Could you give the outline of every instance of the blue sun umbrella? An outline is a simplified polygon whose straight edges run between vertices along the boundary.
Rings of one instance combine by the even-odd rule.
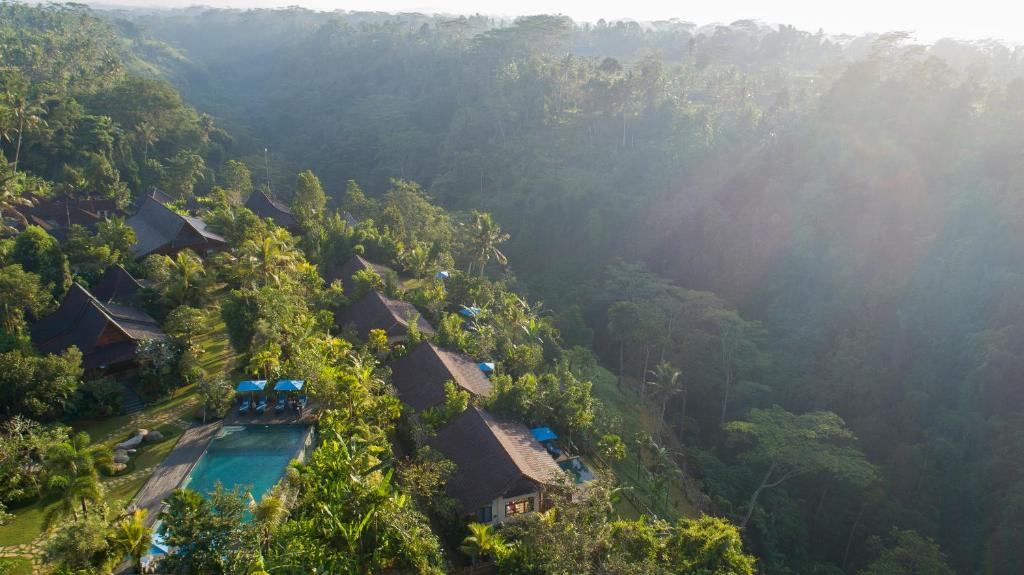
[[[275,383],[274,390],[277,391],[294,392],[301,391],[304,385],[304,380],[280,380]]]
[[[447,271],[438,271],[436,274],[436,278],[444,280],[445,279],[449,279],[450,275],[451,274]]]
[[[481,313],[481,308],[477,307],[464,307],[458,312],[463,316],[471,318],[475,317]]]
[[[478,368],[485,373],[492,373],[495,367],[494,363],[484,362],[478,363]]]
[[[263,391],[266,385],[266,380],[246,380],[240,382],[236,388],[236,391],[241,392],[250,392]]]

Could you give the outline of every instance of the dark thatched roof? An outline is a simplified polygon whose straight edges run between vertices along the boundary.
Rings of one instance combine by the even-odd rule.
[[[371,291],[361,299],[342,311],[337,318],[337,324],[342,327],[353,326],[358,336],[365,340],[372,329],[383,329],[389,337],[397,337],[404,336],[407,332],[408,319],[416,316],[419,329],[423,334],[432,334],[436,333],[434,329],[410,303],[389,298],[376,291]]]
[[[120,305],[102,303],[77,282],[72,285],[58,309],[52,314],[35,323],[30,330],[33,342],[42,353],[58,353],[72,346],[78,347],[83,354],[83,367],[109,365],[109,362],[97,360],[109,356],[123,358],[129,345],[133,355],[135,342],[147,339],[166,339],[166,335],[152,317],[138,309]],[[122,340],[101,346],[101,339],[110,329],[121,334]]]
[[[91,292],[94,297],[103,302],[120,301],[128,301],[144,287],[120,264],[109,268],[97,284],[92,287]]]
[[[298,222],[288,206],[268,196],[261,190],[257,190],[251,194],[245,204],[245,207],[252,211],[256,215],[261,218],[270,218],[278,226],[286,229],[293,230],[299,227]]]
[[[394,274],[393,270],[386,266],[374,263],[357,254],[354,255],[342,265],[333,267],[327,272],[325,278],[328,284],[339,279],[342,283],[343,294],[350,297],[357,287],[355,282],[352,278],[357,272],[368,269],[372,270],[383,278]]]
[[[120,212],[114,200],[104,199],[74,198],[61,195],[51,198],[32,196],[33,205],[19,208],[19,210],[32,224],[37,225],[52,234],[59,234],[66,237],[67,230],[72,225],[81,225],[91,229],[103,218]]]
[[[462,354],[442,349],[429,342],[422,342],[406,356],[392,364],[392,380],[403,402],[419,411],[441,404],[445,401],[444,383],[450,380],[455,382],[458,386],[476,396],[489,396],[492,387],[491,383],[473,360]]]
[[[148,195],[143,200],[139,210],[125,221],[134,229],[136,236],[136,243],[131,247],[137,259],[158,252],[171,253],[190,247],[216,245],[221,245],[226,242],[221,236],[207,229],[205,222],[198,218],[179,214]]]
[[[464,513],[471,513],[499,497],[525,494],[540,486],[554,484],[564,473],[545,449],[522,424],[498,418],[474,406],[469,408],[427,442],[459,466],[447,485],[447,494],[459,502]]]

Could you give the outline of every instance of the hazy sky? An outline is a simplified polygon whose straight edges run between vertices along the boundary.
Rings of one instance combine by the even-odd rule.
[[[1024,44],[1024,0],[840,0],[622,0],[615,2],[579,0],[220,0],[102,0],[97,2],[108,5],[181,6],[200,4],[223,7],[273,7],[295,5],[322,10],[351,10],[412,11],[428,13],[515,15],[546,13],[562,13],[576,20],[592,21],[628,18],[639,20],[678,18],[702,24],[749,18],[771,23],[787,23],[812,32],[822,27],[829,34],[876,32],[904,30],[913,32],[920,41],[931,41],[946,36],[967,39],[997,38]]]

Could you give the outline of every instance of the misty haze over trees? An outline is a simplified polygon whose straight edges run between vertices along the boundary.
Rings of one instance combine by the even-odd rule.
[[[560,16],[532,16],[506,23],[482,16],[461,17],[317,12],[300,9],[239,11],[194,9],[96,11],[97,25],[133,77],[158,79],[73,90],[89,113],[141,134],[133,102],[168,110],[135,153],[108,145],[110,198],[183,181],[182,199],[226,186],[243,161],[257,186],[296,207],[321,183],[329,205],[405,233],[396,246],[378,238],[410,270],[461,234],[475,255],[466,269],[537,301],[538,333],[557,328],[560,347],[507,371],[510,397],[553,353],[571,369],[574,358],[594,358],[616,377],[616,389],[648,410],[662,437],[621,437],[640,464],[658,460],[692,479],[694,508],[732,521],[763,573],[1016,573],[1024,563],[1024,51],[992,42],[917,44],[905,34],[841,38],[749,21],[700,28],[684,22],[578,24]],[[601,524],[602,509],[575,508],[561,516],[518,523],[508,536],[538,550],[531,568],[507,573],[548,573],[571,563],[550,547],[565,523]],[[41,178],[60,179],[61,139],[52,134],[22,143],[21,162]],[[646,564],[689,573],[672,548],[687,536],[675,525],[660,552],[606,572],[644,574]],[[330,264],[329,231],[303,236],[301,247],[313,263]],[[431,223],[418,229],[392,204],[411,196]],[[525,401],[504,407],[525,421],[537,417]],[[553,370],[563,391],[578,385],[572,374]],[[493,301],[509,295],[503,287],[479,291]],[[20,130],[2,141],[9,161]],[[742,573],[742,558],[715,573]],[[577,544],[595,556],[613,551]],[[166,158],[159,173],[148,160]]]

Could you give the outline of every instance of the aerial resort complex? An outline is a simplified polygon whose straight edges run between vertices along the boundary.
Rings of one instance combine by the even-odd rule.
[[[567,362],[555,328],[536,308],[484,273],[505,237],[486,214],[473,213],[463,246],[437,251],[412,265],[396,251],[399,230],[375,223],[375,215],[403,208],[408,223],[440,214],[414,183],[395,181],[382,200],[368,200],[353,182],[340,209],[331,209],[313,173],[298,175],[291,206],[241,182],[236,189],[177,196],[155,188],[134,202],[113,204],[97,220],[81,201],[72,212],[68,199],[44,211],[48,198],[33,198],[26,206],[11,253],[25,254],[20,273],[47,278],[57,303],[26,308],[19,318],[33,352],[57,362],[76,401],[30,398],[4,408],[51,422],[54,445],[36,453],[41,479],[22,478],[28,496],[15,503],[0,530],[10,552],[40,571],[51,557],[69,566],[90,562],[118,572],[211,572],[208,562],[230,560],[259,565],[290,565],[295,545],[315,545],[294,572],[347,573],[427,564],[458,570],[496,569],[497,555],[462,551],[463,539],[493,536],[516,520],[560,506],[582,506],[595,492],[606,498],[625,447],[617,434],[597,432],[591,384]],[[113,525],[100,559],[68,559],[66,547],[81,545],[92,521]],[[373,530],[366,542],[390,551],[364,557],[339,544],[345,524]],[[87,268],[65,246],[110,237],[99,252],[109,258]],[[632,494],[622,509],[638,515],[663,502],[653,493],[649,502]],[[23,441],[45,430],[27,419],[4,432]],[[420,243],[456,231],[451,216],[443,215],[439,230],[423,229]],[[72,467],[56,461],[61,449],[80,458]],[[80,219],[42,218],[62,209]],[[42,268],[33,259],[46,255],[56,269]],[[444,538],[432,533],[431,525],[443,525]],[[423,541],[398,545],[413,533]],[[242,163],[230,168],[249,178]]]
[[[166,7],[153,0],[74,3],[1,0],[0,5],[0,575],[1021,575],[1024,566],[1024,45],[961,35],[996,5],[877,11],[878,21],[845,18],[872,33],[758,20],[790,2],[806,24],[831,3],[741,0],[750,17],[712,2],[623,4],[612,21],[603,2],[553,3],[550,14],[523,14],[529,3],[484,2],[465,15],[417,1],[437,13],[361,11],[341,1],[278,8]],[[961,22],[935,42],[915,38],[915,14]]]

